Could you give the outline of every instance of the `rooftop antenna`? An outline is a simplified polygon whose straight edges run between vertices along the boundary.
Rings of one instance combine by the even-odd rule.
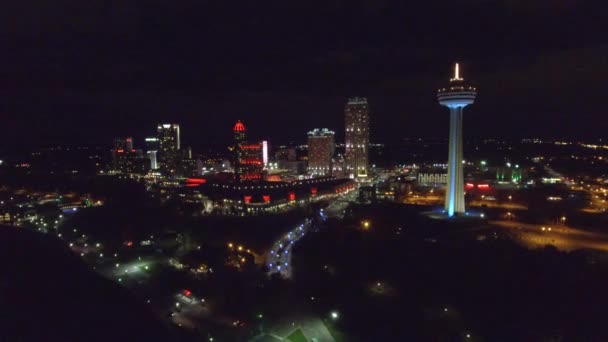
[[[455,63],[454,70],[454,78],[450,79],[450,81],[460,81],[464,79],[460,78],[459,71],[459,63]]]

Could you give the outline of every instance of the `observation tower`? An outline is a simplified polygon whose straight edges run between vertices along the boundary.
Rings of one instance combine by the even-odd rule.
[[[462,133],[463,111],[465,106],[474,103],[477,93],[475,88],[466,82],[460,76],[459,65],[457,62],[454,67],[454,77],[450,79],[447,86],[438,90],[437,96],[440,104],[449,108],[450,112],[449,150],[448,157],[448,177],[445,198],[445,209],[448,217],[465,213],[464,187]]]

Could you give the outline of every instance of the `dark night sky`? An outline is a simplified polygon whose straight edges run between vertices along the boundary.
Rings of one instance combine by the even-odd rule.
[[[90,0],[39,0],[35,1],[7,1],[0,8],[0,142],[7,147],[16,141],[38,145],[65,143],[110,144],[113,136],[132,135],[138,138],[154,133],[157,122],[180,122],[184,141],[195,146],[229,141],[231,126],[236,119],[242,119],[255,137],[270,137],[274,142],[304,141],[306,131],[315,127],[330,127],[343,136],[343,104],[347,96],[367,96],[371,106],[372,141],[393,143],[406,136],[439,137],[447,135],[448,113],[436,103],[435,89],[448,79],[452,62],[460,60],[465,78],[473,81],[480,89],[477,103],[465,111],[465,136],[510,137],[532,136],[588,138],[603,137],[608,129],[605,104],[608,69],[608,7],[603,1],[531,0],[491,1],[487,0],[421,1],[416,2],[380,0],[359,1],[335,0],[318,1]]]

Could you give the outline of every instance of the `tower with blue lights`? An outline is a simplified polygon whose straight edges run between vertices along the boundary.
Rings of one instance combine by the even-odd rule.
[[[449,84],[445,87],[438,90],[437,96],[440,104],[449,108],[450,112],[450,125],[449,142],[448,165],[448,176],[445,199],[445,211],[450,218],[456,215],[465,213],[463,161],[462,125],[464,107],[474,103],[477,94],[476,88],[467,83],[460,76],[458,62],[454,67],[454,77],[450,79]]]

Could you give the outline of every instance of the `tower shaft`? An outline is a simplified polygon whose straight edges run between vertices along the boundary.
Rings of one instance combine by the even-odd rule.
[[[449,154],[448,159],[448,181],[446,189],[445,206],[446,211],[450,217],[456,214],[461,214],[465,213],[464,187],[463,162],[462,132],[463,110],[464,106],[449,106],[450,112]]]

